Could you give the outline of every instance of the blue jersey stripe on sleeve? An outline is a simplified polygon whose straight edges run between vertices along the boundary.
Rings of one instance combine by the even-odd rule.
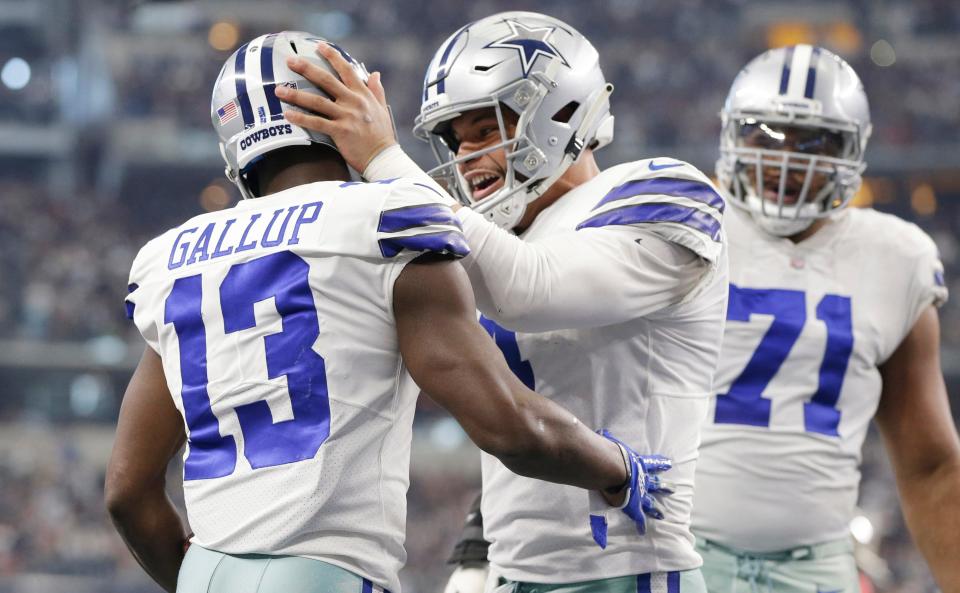
[[[449,207],[439,204],[424,204],[382,211],[377,232],[390,233],[398,232],[412,228],[436,225],[449,225],[458,228],[462,228],[458,218]]]
[[[596,209],[607,203],[640,195],[664,195],[689,198],[707,204],[723,213],[725,206],[723,198],[708,184],[693,180],[659,177],[640,180],[630,181],[614,188],[593,208]]]
[[[433,252],[464,257],[469,255],[470,251],[465,238],[462,233],[455,231],[444,231],[410,236],[385,238],[379,241],[381,252],[385,258],[392,258],[405,249],[413,251]]]
[[[682,224],[705,234],[715,241],[719,241],[721,226],[720,221],[707,213],[691,207],[668,203],[649,203],[621,207],[598,214],[588,219],[577,226],[577,230],[585,228],[596,228],[613,225],[628,225],[640,223],[672,222]]]
[[[126,318],[132,320],[134,317],[135,303],[129,300],[124,301],[126,313]],[[128,284],[128,294],[133,292],[139,288],[138,284],[134,283]]]

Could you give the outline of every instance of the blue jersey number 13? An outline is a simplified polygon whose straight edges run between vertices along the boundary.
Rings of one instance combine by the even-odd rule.
[[[753,314],[773,315],[773,321],[745,368],[731,385],[728,393],[718,395],[715,418],[716,423],[742,424],[765,427],[770,426],[771,400],[762,396],[763,392],[785,361],[801,333],[806,320],[805,293],[796,290],[739,288],[731,283],[727,320],[747,322]],[[853,345],[851,302],[849,297],[827,294],[821,300],[816,309],[816,317],[827,326],[827,342],[819,373],[818,388],[810,400],[804,404],[804,422],[806,431],[837,437],[841,413],[836,408]]]
[[[274,422],[268,404],[261,400],[235,407],[244,441],[244,455],[253,469],[280,465],[313,458],[329,434],[330,413],[324,360],[312,348],[319,335],[318,318],[308,280],[309,265],[294,253],[283,251],[233,265],[222,282],[219,291],[219,305],[222,311],[225,335],[255,327],[254,304],[273,297],[282,322],[282,331],[264,337],[267,373],[271,380],[285,375],[294,419]],[[221,435],[219,422],[212,410],[208,390],[206,330],[201,312],[202,278],[200,274],[177,279],[165,303],[165,323],[173,325],[179,341],[183,407],[189,434],[189,453],[184,465],[184,480],[196,480],[228,476],[236,470],[237,446],[234,437]]]

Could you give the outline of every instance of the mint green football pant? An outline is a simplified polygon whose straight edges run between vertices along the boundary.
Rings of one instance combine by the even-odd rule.
[[[545,584],[509,581],[500,578],[500,585],[494,589],[493,593],[707,593],[703,577],[699,569],[691,570],[641,574],[571,583],[559,584]]]
[[[194,544],[189,547],[179,573],[176,593],[372,593],[373,589],[371,582],[345,569],[318,560],[291,556],[271,556],[255,554],[233,555],[210,550]]]
[[[853,543],[848,539],[836,540],[777,552],[763,553],[744,552],[698,537],[697,550],[705,562],[701,568],[709,593],[860,593],[858,572],[853,555]]]

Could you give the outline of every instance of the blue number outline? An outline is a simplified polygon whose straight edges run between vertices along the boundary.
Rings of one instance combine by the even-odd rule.
[[[852,310],[850,298],[831,294],[826,294],[817,305],[816,316],[825,323],[827,330],[827,342],[819,373],[818,388],[810,402],[804,403],[804,414],[805,430],[831,436],[839,436],[838,431],[841,414],[835,407],[839,399],[849,361],[853,351]]]
[[[202,298],[202,277],[198,274],[176,280],[165,302],[164,324],[173,324],[179,345],[179,364],[182,388],[181,395],[188,430],[189,452],[184,464],[184,481],[223,477],[234,473],[237,456],[236,443],[233,435],[221,435],[218,419],[212,410],[208,390],[206,334],[201,312]]]
[[[747,364],[731,385],[727,393],[717,395],[714,422],[718,424],[743,424],[768,428],[770,422],[771,400],[762,394],[786,360],[802,332],[806,319],[805,292],[797,290],[741,288],[731,283],[727,320],[748,322],[752,314],[771,314],[774,319]],[[836,408],[853,348],[852,307],[850,298],[832,294],[825,294],[816,308],[816,318],[825,324],[827,331],[827,342],[818,375],[818,388],[809,401],[804,403],[804,427],[806,431],[832,436],[839,436],[838,429],[842,412]]]
[[[330,425],[329,401],[324,359],[311,348],[319,336],[319,322],[308,278],[309,264],[288,250],[232,265],[218,290],[226,334],[256,327],[253,304],[274,297],[283,330],[263,337],[269,379],[287,376],[287,387],[294,419],[274,422],[268,403],[262,400],[235,407],[244,441],[244,455],[254,470],[313,458],[329,435]],[[180,347],[180,369],[183,387],[182,394],[190,447],[183,476],[186,481],[223,477],[236,471],[237,443],[232,435],[221,436],[218,418],[212,410],[208,391],[206,331],[202,315],[202,276],[198,274],[176,280],[165,302],[165,323],[173,324]]]
[[[748,322],[752,314],[768,314],[773,316],[773,321],[742,372],[732,383],[727,393],[718,395],[715,416],[715,423],[733,423],[765,427],[770,425],[771,399],[763,397],[763,393],[786,359],[801,333],[806,320],[806,311],[803,292],[794,290],[741,288],[730,283],[727,320]]]

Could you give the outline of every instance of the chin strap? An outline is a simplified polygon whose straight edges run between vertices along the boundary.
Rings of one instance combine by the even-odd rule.
[[[220,152],[225,162],[228,163],[225,167],[225,175],[239,190],[242,199],[252,199],[256,197],[250,192],[242,178],[242,176],[229,165],[229,161],[227,157],[224,144],[222,142],[218,144]]]
[[[562,176],[565,172],[579,157],[586,145],[586,135],[593,124],[604,104],[608,100],[614,89],[613,84],[607,83],[594,99],[567,145],[563,156],[559,165],[552,174],[528,190],[528,193],[535,194],[526,201],[529,202],[546,192],[553,183]],[[555,59],[551,65],[560,63]]]

